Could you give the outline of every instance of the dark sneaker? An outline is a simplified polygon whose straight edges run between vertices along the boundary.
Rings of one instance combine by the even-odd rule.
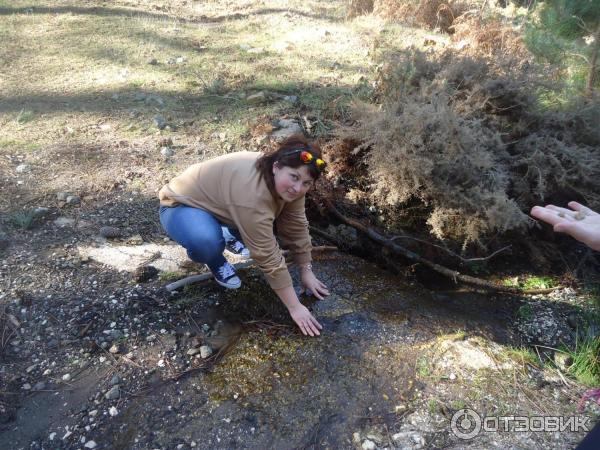
[[[222,286],[229,289],[238,289],[241,285],[241,280],[236,274],[235,268],[228,262],[226,262],[215,271],[211,270],[214,276],[217,283]]]
[[[227,241],[226,244],[225,249],[233,254],[241,256],[245,258],[249,258],[250,257],[250,253],[249,251],[244,245],[241,241],[237,240]]]

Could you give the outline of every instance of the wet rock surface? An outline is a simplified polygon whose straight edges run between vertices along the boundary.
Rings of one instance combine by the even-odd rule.
[[[476,294],[434,294],[413,281],[392,276],[357,258],[334,253],[315,263],[315,269],[333,293],[325,301],[303,298],[324,327],[321,337],[311,339],[298,334],[286,311],[256,270],[244,273],[244,288],[231,292],[206,283],[172,295],[163,290],[159,279],[143,285],[131,284],[132,273],[102,273],[82,265],[85,281],[75,295],[66,280],[51,293],[21,292],[10,299],[8,310],[20,324],[5,351],[7,388],[21,392],[20,401],[4,406],[0,444],[16,442],[15,448],[82,448],[191,448],[279,448],[316,446],[334,448],[429,448],[434,445],[461,449],[463,443],[450,432],[450,418],[477,380],[482,384],[478,394],[485,399],[488,372],[495,383],[515,367],[502,356],[502,347],[528,338],[513,324],[519,300],[492,298]],[[562,413],[574,412],[561,383],[534,372],[529,378],[535,386],[544,385],[544,401]],[[541,445],[546,437],[514,434],[500,442],[522,445]],[[561,448],[581,439],[580,433],[564,434],[548,448]],[[480,435],[478,448],[487,448],[497,435]],[[492,394],[489,402],[503,402],[500,393]],[[26,250],[12,258],[28,260]],[[526,407],[517,402],[514,413]],[[483,400],[472,408],[487,407]],[[24,364],[28,370],[13,370]]]

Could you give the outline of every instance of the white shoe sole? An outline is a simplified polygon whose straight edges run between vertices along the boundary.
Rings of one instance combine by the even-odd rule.
[[[225,253],[226,252],[234,256],[241,257],[245,259],[251,258],[249,252],[243,253],[236,253],[228,249],[225,249]]]
[[[236,284],[226,283],[222,282],[215,278],[215,281],[221,286],[228,289],[237,289],[241,287],[241,280],[238,279],[238,281]]]

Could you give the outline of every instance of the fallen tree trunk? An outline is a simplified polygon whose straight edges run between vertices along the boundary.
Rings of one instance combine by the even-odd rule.
[[[395,243],[392,239],[385,236],[372,228],[365,225],[357,220],[349,218],[340,213],[330,200],[326,199],[325,202],[327,209],[337,218],[344,223],[364,233],[372,240],[383,246],[384,246],[412,261],[420,263],[445,276],[450,278],[456,283],[460,282],[490,290],[515,294],[542,294],[551,292],[557,288],[546,289],[524,290],[514,287],[497,285],[485,280],[467,275],[440,265],[428,260],[413,252]]]

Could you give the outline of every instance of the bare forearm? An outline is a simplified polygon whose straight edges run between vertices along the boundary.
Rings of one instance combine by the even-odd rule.
[[[284,304],[290,311],[300,305],[300,303],[292,285],[284,288],[274,290],[280,299]]]

